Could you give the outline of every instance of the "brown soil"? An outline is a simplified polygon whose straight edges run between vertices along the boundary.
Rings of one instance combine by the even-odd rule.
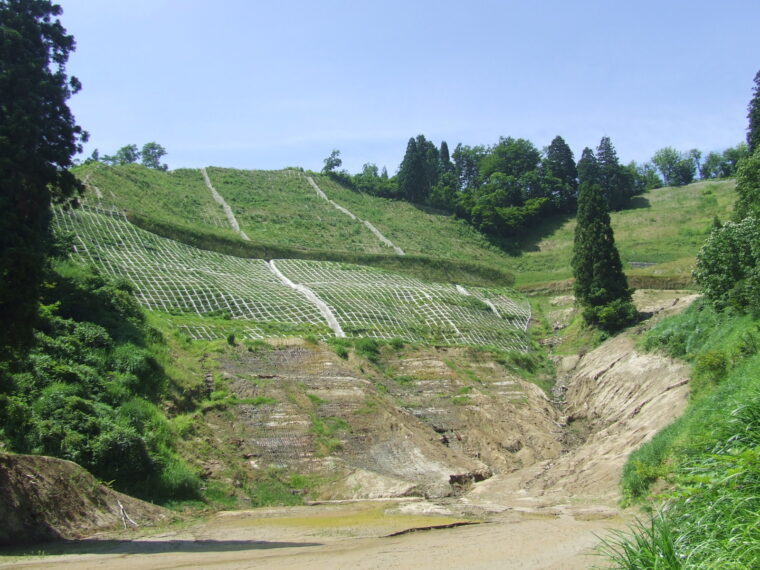
[[[49,547],[45,557],[0,558],[0,562],[20,567],[197,568],[586,568],[603,563],[592,551],[604,532],[624,527],[630,515],[618,509],[618,480],[627,455],[679,415],[687,403],[687,366],[663,357],[635,352],[634,339],[646,325],[610,340],[584,355],[558,360],[564,404],[556,408],[540,390],[509,375],[502,366],[475,358],[463,349],[439,349],[404,354],[383,373],[403,379],[378,389],[379,377],[356,362],[340,360],[328,350],[291,346],[268,354],[243,354],[223,364],[229,385],[240,397],[268,396],[277,403],[234,410],[234,415],[210,411],[207,418],[214,431],[198,435],[226,461],[233,455],[250,470],[274,463],[322,474],[337,473],[321,490],[323,498],[359,499],[382,495],[396,500],[331,502],[304,507],[221,513],[192,527],[134,540],[128,535],[111,534]],[[636,300],[657,316],[683,309],[694,297],[673,294],[664,297],[644,292]],[[332,434],[340,444],[329,450],[313,431],[313,417],[341,418],[351,427]],[[391,536],[407,529],[447,527],[465,522],[484,523]]]
[[[0,454],[0,545],[16,545],[56,539],[72,539],[90,535],[96,531],[124,526],[143,526],[166,522],[172,518],[168,511],[114,491],[102,485],[89,473],[73,462],[42,456],[14,455]]]

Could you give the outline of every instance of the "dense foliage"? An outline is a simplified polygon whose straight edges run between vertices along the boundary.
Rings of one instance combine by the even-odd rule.
[[[748,106],[748,118],[747,141],[750,153],[756,151],[760,144],[760,71],[758,71],[754,78],[754,82],[753,95]]]
[[[682,417],[633,454],[624,468],[622,484],[624,496],[630,501],[644,498],[657,479],[668,480],[667,507],[649,523],[639,525],[634,536],[620,536],[608,543],[607,552],[619,568],[752,568],[760,566],[760,528],[757,524],[757,514],[760,510],[760,378],[760,324],[750,316],[739,317],[730,311],[717,312],[709,301],[698,301],[683,313],[658,323],[645,338],[643,345],[692,362],[692,404]]]
[[[717,223],[697,258],[695,276],[706,296],[683,313],[658,323],[647,336],[643,346],[692,361],[691,403],[684,415],[633,454],[624,468],[622,487],[628,501],[644,498],[655,481],[663,479],[670,483],[665,509],[647,524],[640,524],[632,536],[622,535],[606,544],[606,555],[620,568],[760,568],[760,411],[760,269],[760,149],[755,147],[753,155],[739,162],[737,188],[738,198],[733,222]],[[748,140],[751,149],[756,141],[759,73],[755,78],[756,88],[750,106]]]
[[[50,273],[45,283],[42,310],[34,336],[34,346],[23,359],[5,360],[0,365],[0,443],[15,452],[49,455],[75,461],[105,481],[112,481],[115,488],[145,498],[161,500],[196,496],[200,482],[175,453],[173,443],[175,437],[163,412],[157,405],[167,388],[166,376],[154,353],[162,342],[161,335],[149,327],[128,283],[111,281],[78,266],[65,262],[58,263],[57,272]]]
[[[133,144],[129,144],[122,147],[113,155],[104,155],[101,157],[98,149],[95,149],[89,158],[85,160],[85,164],[96,162],[111,165],[123,165],[140,163],[148,168],[165,171],[168,170],[168,165],[160,162],[167,153],[166,149],[161,145],[155,142],[148,142],[143,145],[142,149],[138,149],[137,145]]]
[[[30,344],[49,241],[50,209],[52,202],[64,203],[81,192],[81,183],[67,170],[87,135],[76,123],[66,103],[70,96],[81,88],[79,81],[66,75],[65,65],[76,43],[56,18],[62,9],[48,0],[1,0],[0,5],[0,313],[5,317],[0,332],[0,347]]]
[[[738,197],[734,213],[735,220],[714,228],[707,241],[697,256],[697,265],[694,275],[706,295],[720,311],[729,307],[739,311],[750,311],[760,316],[760,148],[751,156],[741,161],[737,174],[737,191]]]
[[[610,332],[618,330],[634,321],[637,314],[631,300],[632,291],[629,287],[615,243],[605,196],[600,185],[584,182],[581,187],[578,203],[578,210],[572,263],[575,280],[574,291],[576,300],[583,308],[583,315],[585,322]]]

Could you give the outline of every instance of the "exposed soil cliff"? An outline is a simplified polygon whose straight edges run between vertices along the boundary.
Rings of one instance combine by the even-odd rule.
[[[50,457],[0,454],[0,545],[16,545],[62,538],[76,538],[90,534],[96,531],[124,526],[136,527],[170,520],[171,514],[166,510],[114,491],[102,485],[89,473],[74,463]]]

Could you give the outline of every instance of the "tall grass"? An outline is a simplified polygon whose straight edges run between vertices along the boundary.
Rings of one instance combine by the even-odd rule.
[[[760,325],[750,317],[715,312],[705,303],[697,303],[682,314],[659,323],[644,341],[644,347],[660,349],[693,362],[692,402],[682,417],[633,454],[625,467],[622,482],[623,495],[628,502],[644,500],[655,481],[663,481],[667,490],[659,498],[665,500],[664,508],[650,523],[636,525],[632,535],[619,536],[607,542],[604,550],[613,562],[624,568],[758,568],[760,562]]]

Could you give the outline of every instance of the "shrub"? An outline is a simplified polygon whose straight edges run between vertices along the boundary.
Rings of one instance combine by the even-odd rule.
[[[599,306],[588,306],[583,309],[583,319],[589,324],[609,333],[613,333],[633,324],[638,320],[638,313],[634,305],[628,299],[617,299],[607,304]]]
[[[730,307],[740,312],[752,312],[760,315],[760,221],[749,216],[739,222],[728,222],[721,227],[713,230],[697,256],[697,262],[694,276],[705,294],[719,311]]]

